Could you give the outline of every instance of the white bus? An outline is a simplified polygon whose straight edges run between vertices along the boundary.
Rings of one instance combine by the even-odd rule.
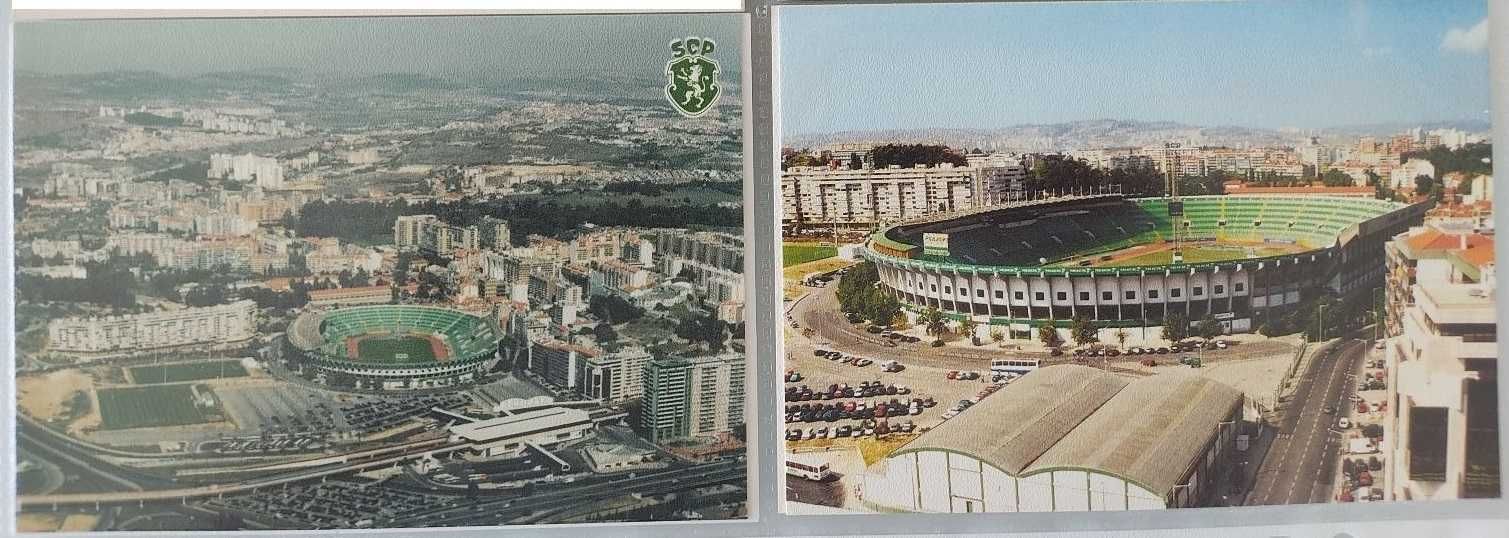
[[[831,477],[833,473],[828,463],[809,458],[803,458],[797,454],[788,454],[785,463],[785,467],[787,475],[814,481],[821,481]]]
[[[1040,361],[1038,359],[1024,358],[1013,358],[1009,359],[992,359],[991,368],[992,375],[996,377],[1005,376],[1009,374],[1022,375],[1038,369]]]

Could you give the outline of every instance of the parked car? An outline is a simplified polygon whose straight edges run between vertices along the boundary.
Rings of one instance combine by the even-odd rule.
[[[1144,366],[1151,367],[1157,366],[1157,361],[1151,358],[1147,358],[1140,361],[1140,364]]]
[[[1347,429],[1351,427],[1351,421],[1346,417],[1340,417],[1337,422],[1337,426],[1341,429]]]

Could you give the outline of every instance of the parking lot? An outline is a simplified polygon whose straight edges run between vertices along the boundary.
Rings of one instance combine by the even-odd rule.
[[[852,388],[857,388],[866,382],[878,382],[887,389],[891,386],[906,387],[908,394],[883,395],[843,397],[827,400],[787,401],[784,406],[799,406],[805,404],[864,403],[872,409],[879,403],[889,403],[892,399],[909,403],[913,398],[932,399],[935,405],[922,408],[920,414],[881,419],[893,425],[911,422],[915,425],[915,432],[925,431],[941,422],[945,414],[961,400],[978,398],[980,392],[990,387],[988,371],[976,371],[980,378],[973,380],[948,379],[949,369],[909,364],[904,357],[863,357],[874,362],[866,366],[856,366],[814,355],[813,350],[820,349],[828,350],[828,346],[816,345],[804,339],[793,338],[788,341],[787,368],[802,376],[800,381],[786,383],[787,387],[807,387],[815,392],[825,392],[834,384],[846,384]],[[786,429],[857,426],[862,420],[850,418],[832,421],[798,422],[785,425]],[[898,372],[884,372],[881,365],[889,360],[896,360],[904,369]]]

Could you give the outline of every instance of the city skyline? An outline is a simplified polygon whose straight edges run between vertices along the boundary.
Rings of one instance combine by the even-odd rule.
[[[781,94],[802,99],[781,99],[784,136],[892,129],[998,128],[1103,119],[1174,122],[1204,127],[1237,126],[1271,129],[1338,128],[1391,123],[1488,122],[1489,92],[1484,4],[1469,1],[1449,10],[1395,3],[1308,6],[1231,4],[1056,4],[792,7],[781,10]],[[839,25],[866,29],[862,32],[821,31]],[[1301,73],[1310,84],[1286,84]]]

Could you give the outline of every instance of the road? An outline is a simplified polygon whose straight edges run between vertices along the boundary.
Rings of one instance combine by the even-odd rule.
[[[455,506],[439,507],[404,519],[382,523],[386,527],[416,527],[492,525],[511,522],[520,518],[542,516],[561,509],[578,507],[629,493],[652,495],[686,491],[693,488],[733,482],[742,483],[747,477],[747,469],[742,461],[725,461],[670,470],[637,473],[632,476],[588,483],[573,487],[555,488],[535,492],[523,497],[512,496],[480,500]]]
[[[1284,404],[1278,432],[1258,472],[1257,482],[1247,500],[1247,505],[1284,505],[1328,502],[1334,489],[1333,484],[1335,457],[1344,439],[1335,429],[1335,420],[1342,414],[1322,412],[1327,405],[1342,413],[1348,404],[1347,398],[1355,381],[1353,374],[1367,351],[1366,342],[1349,338],[1309,359],[1307,367],[1299,379],[1292,397]]]

